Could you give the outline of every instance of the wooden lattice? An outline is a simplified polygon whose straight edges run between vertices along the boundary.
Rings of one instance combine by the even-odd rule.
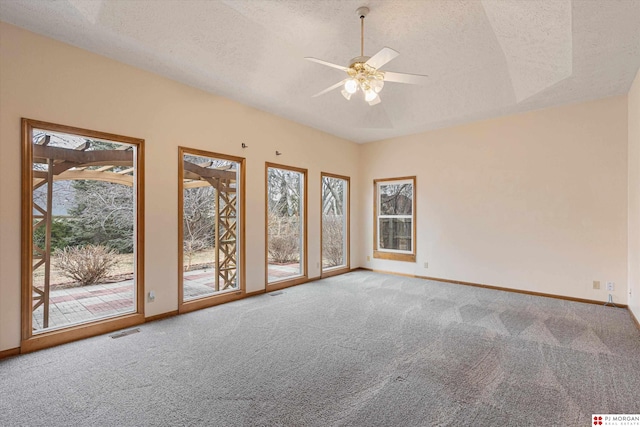
[[[237,190],[236,172],[231,170],[210,168],[213,162],[197,164],[184,160],[184,188],[191,188],[209,185],[213,186],[215,197],[215,233],[214,246],[216,275],[215,279],[214,290],[219,291],[236,288],[238,284],[237,269]]]

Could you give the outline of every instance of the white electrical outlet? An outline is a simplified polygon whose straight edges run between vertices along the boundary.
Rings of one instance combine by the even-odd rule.
[[[428,269],[428,262],[424,262],[424,268],[427,269]]]
[[[613,282],[607,282],[606,287],[607,291],[614,291],[615,283]]]
[[[370,256],[367,256],[366,260],[367,258],[367,262],[370,262]]]
[[[155,292],[153,291],[149,291],[148,294],[148,302],[154,302],[155,300]]]

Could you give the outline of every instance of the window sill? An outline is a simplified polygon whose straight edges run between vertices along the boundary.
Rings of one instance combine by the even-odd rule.
[[[412,262],[416,262],[416,254],[407,254],[390,252],[374,250],[373,255],[374,258],[392,260],[399,261]]]

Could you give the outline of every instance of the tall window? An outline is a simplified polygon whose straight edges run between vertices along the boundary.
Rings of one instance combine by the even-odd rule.
[[[143,321],[142,278],[142,227],[143,187],[141,173],[143,140],[23,119],[23,211],[27,216],[23,217],[23,254],[29,258],[23,261],[23,341],[27,348],[48,332],[100,321],[99,333],[109,329],[108,321],[128,316],[127,320],[113,323],[112,329]],[[75,329],[69,333],[72,339],[92,333]],[[65,342],[64,334],[57,334],[49,343]]]
[[[415,244],[415,176],[381,180],[374,180],[374,214],[375,218],[374,241],[374,257],[395,260],[415,262],[416,257]]]
[[[321,190],[322,204],[322,275],[325,276],[333,274],[337,274],[349,269],[349,178],[332,174],[322,173],[322,186]]]
[[[180,311],[187,311],[222,301],[209,297],[241,291],[242,276],[241,265],[243,203],[244,198],[243,187],[244,159],[240,158],[180,147],[179,152],[179,208],[180,222],[179,235],[181,240],[179,279]]]
[[[304,281],[307,275],[306,256],[306,173],[306,169],[302,169],[267,163],[266,167],[267,259],[267,284],[278,284],[286,286]]]

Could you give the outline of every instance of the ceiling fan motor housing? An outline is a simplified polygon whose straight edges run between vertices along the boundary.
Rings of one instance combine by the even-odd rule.
[[[353,67],[357,64],[363,64],[367,62],[370,58],[369,56],[357,56],[359,57],[352,58],[350,61],[349,69],[350,68],[355,68]]]
[[[369,12],[369,8],[362,6],[364,7],[361,7],[356,10],[356,13],[360,19],[366,17]]]

